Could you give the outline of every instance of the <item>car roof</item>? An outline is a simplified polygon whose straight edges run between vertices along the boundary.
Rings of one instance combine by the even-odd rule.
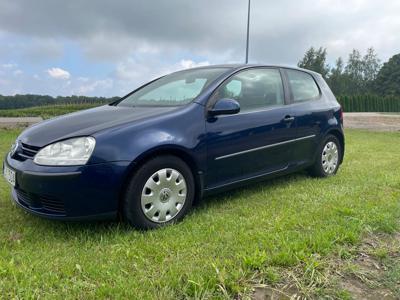
[[[311,73],[316,75],[320,75],[320,74],[311,70],[300,68],[296,66],[285,65],[269,64],[218,64],[214,65],[211,65],[196,67],[192,69],[197,69],[218,68],[225,68],[234,70],[238,70],[243,69],[255,67],[268,67],[281,68],[290,69],[307,72],[307,73]]]

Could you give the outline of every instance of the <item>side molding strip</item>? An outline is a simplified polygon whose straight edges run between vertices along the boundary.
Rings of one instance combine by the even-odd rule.
[[[224,156],[216,157],[215,160],[219,160],[235,156],[243,154],[260,150],[274,147],[290,143],[307,139],[313,138],[317,135],[308,135],[310,136],[306,136],[298,138],[285,141],[277,143],[259,147],[246,150],[238,152],[225,155]]]

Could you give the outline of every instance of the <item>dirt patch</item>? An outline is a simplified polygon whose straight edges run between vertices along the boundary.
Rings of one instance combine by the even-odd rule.
[[[253,297],[253,299],[257,300],[272,299],[270,300],[285,299],[290,299],[291,297],[290,295],[284,294],[284,292],[277,289],[274,289],[270,287],[256,287],[255,290]]]
[[[342,288],[350,293],[353,299],[399,299],[400,282],[392,281],[390,277],[390,271],[394,264],[399,263],[400,247],[400,233],[392,235],[368,235],[358,249],[358,256],[352,261],[350,265],[344,268],[345,275],[339,283]]]
[[[372,300],[385,299],[390,300],[394,300],[399,299],[394,296],[390,290],[386,289],[374,289],[366,287],[366,285],[362,283],[357,279],[353,278],[347,278],[341,283],[341,287],[345,290],[350,294],[352,299]]]
[[[259,285],[255,286],[252,298],[257,300],[268,299],[345,299],[365,300],[386,299],[390,300],[395,299],[400,299],[400,232],[392,235],[384,234],[371,234],[366,236],[361,244],[353,248],[346,249],[352,254],[347,258],[342,258],[335,256],[326,258],[319,261],[325,267],[318,270],[312,270],[313,275],[312,278],[304,273],[305,267],[300,265],[294,269],[288,270],[281,270],[283,280],[273,285]]]

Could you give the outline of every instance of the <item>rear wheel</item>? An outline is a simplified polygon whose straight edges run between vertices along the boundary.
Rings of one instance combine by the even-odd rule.
[[[155,228],[181,220],[191,207],[194,199],[194,180],[190,168],[182,160],[174,156],[166,155],[156,157],[143,164],[135,173],[128,186],[124,197],[123,210],[123,214],[126,220],[132,225],[141,229],[148,229]]]
[[[309,170],[311,174],[316,177],[328,177],[336,174],[337,170],[338,170],[341,159],[341,145],[339,141],[336,136],[332,135],[327,135],[323,141],[320,145],[318,149],[317,156],[316,160],[314,164]]]

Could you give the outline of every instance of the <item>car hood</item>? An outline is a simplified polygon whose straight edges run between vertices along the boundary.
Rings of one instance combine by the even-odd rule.
[[[19,140],[23,143],[33,146],[42,147],[56,141],[77,136],[84,136],[91,135],[101,130],[132,122],[157,116],[172,110],[176,109],[176,107],[123,107],[106,105],[99,107],[77,112],[41,122],[27,129],[20,135]]]

